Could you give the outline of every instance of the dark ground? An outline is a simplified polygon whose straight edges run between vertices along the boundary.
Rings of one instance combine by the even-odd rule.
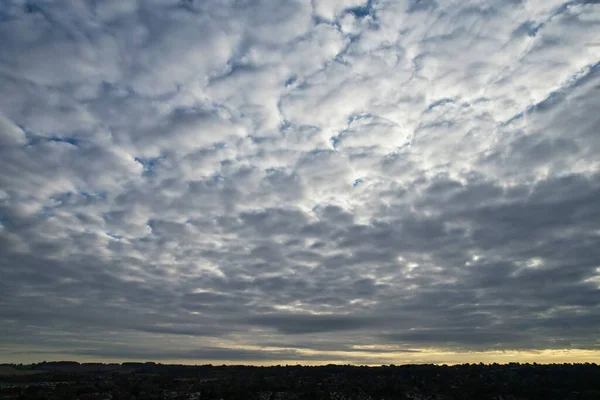
[[[365,367],[331,365],[320,367],[286,366],[264,367],[238,366],[187,366],[144,363],[104,364],[81,364],[73,362],[54,362],[29,365],[0,365],[0,399],[106,399],[149,399],[241,399],[245,400],[262,399],[357,399],[410,399],[414,400],[427,399],[502,399],[506,400],[543,399],[600,399],[600,367],[595,364],[559,364],[545,365],[512,363],[507,365],[468,364],[453,366],[420,365]]]

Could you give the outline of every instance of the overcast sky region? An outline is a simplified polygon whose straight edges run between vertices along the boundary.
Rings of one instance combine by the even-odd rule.
[[[510,0],[27,0],[0,1],[0,362],[142,360],[189,363],[302,364],[343,363],[372,364],[537,361],[600,361],[600,1]]]

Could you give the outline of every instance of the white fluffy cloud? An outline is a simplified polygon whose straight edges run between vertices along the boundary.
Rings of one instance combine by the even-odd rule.
[[[19,343],[56,355],[115,356],[114,341],[134,349],[122,357],[169,357],[256,360],[275,359],[340,360],[338,350],[357,362],[363,355],[348,356],[353,346],[380,345],[399,350],[441,348],[454,351],[504,349],[596,349],[600,311],[600,217],[596,201],[600,193],[600,46],[600,6],[593,1],[452,1],[448,0],[240,1],[204,2],[190,0],[106,1],[15,1],[0,4],[0,273],[0,355]]]

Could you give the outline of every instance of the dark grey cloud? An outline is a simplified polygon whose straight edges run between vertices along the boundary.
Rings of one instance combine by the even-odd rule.
[[[116,1],[10,1],[0,4],[0,220],[0,356],[17,359],[28,354],[66,354],[90,358],[173,359],[339,361],[415,360],[432,349],[458,351],[572,349],[597,349],[600,326],[600,173],[599,106],[600,55],[593,46],[600,22],[598,2],[477,2],[336,0],[208,3],[149,0],[127,3]]]
[[[370,324],[370,318],[333,315],[334,316],[322,315],[300,315],[289,314],[285,315],[266,315],[250,318],[249,323],[276,329],[282,333],[292,334],[313,333],[331,332],[349,330],[354,330],[366,327]]]

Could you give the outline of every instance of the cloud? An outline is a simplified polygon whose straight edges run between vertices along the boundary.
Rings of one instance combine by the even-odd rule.
[[[421,355],[403,350],[445,349],[452,352],[567,349],[596,350],[600,309],[600,219],[599,106],[600,52],[587,44],[599,41],[600,7],[591,1],[564,2],[338,1],[230,1],[217,4],[163,0],[83,2],[49,1],[6,1],[0,8],[0,252],[0,350],[24,344],[44,354],[167,359],[373,361],[378,355],[361,353],[361,348],[393,348],[405,362]]]
[[[316,315],[291,315],[267,315],[251,318],[250,323],[274,328],[283,333],[293,334],[331,332],[347,330],[355,330],[369,325],[369,318],[362,318],[338,316]]]

